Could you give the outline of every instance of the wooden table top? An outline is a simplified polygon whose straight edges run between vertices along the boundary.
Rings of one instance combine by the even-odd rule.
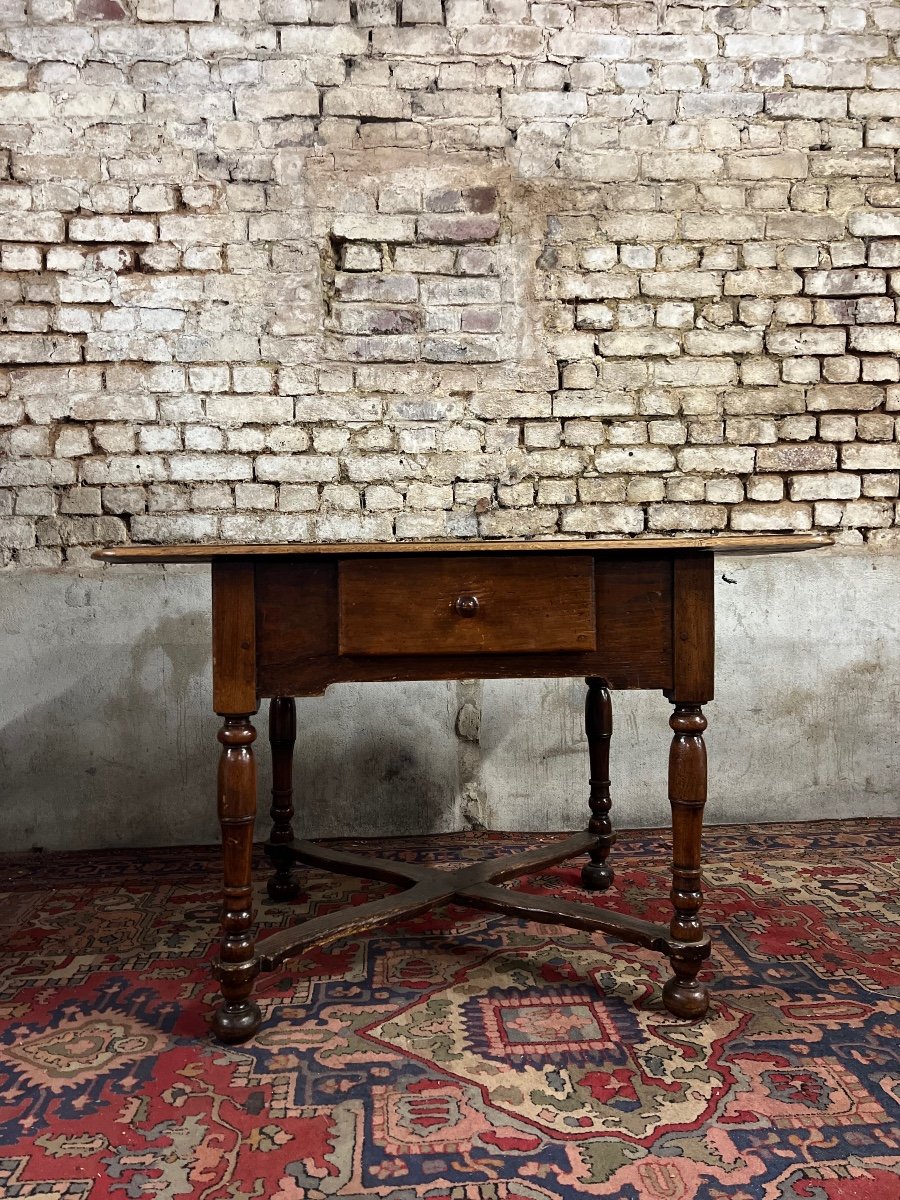
[[[716,552],[727,554],[757,554],[801,551],[831,546],[834,538],[823,534],[801,534],[775,535],[762,534],[691,537],[595,539],[521,540],[486,541],[482,540],[430,541],[425,542],[242,544],[127,545],[104,548],[93,553],[93,559],[111,563],[206,563],[226,558],[296,556],[459,553],[464,554],[495,553],[651,552],[687,550]]]

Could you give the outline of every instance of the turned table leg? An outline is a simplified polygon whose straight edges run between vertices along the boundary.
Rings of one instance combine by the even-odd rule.
[[[218,734],[222,747],[218,775],[218,810],[222,833],[224,864],[224,891],[220,956],[214,970],[220,982],[223,1001],[213,1015],[213,1029],[219,1038],[228,1042],[240,1042],[253,1035],[261,1024],[261,1015],[258,1005],[250,998],[253,981],[259,970],[254,941],[251,876],[254,823],[256,810],[256,769],[252,746],[257,734],[248,714],[223,714],[224,722]]]
[[[270,814],[273,822],[266,852],[275,869],[267,884],[268,895],[275,901],[295,900],[299,892],[299,886],[292,872],[292,857],[283,849],[293,843],[294,835],[292,820],[294,815],[292,770],[293,766],[293,753],[296,737],[296,704],[292,697],[275,697],[270,701],[269,718],[269,738],[272,756],[273,787]]]
[[[704,933],[699,913],[702,901],[701,878],[701,842],[703,811],[707,796],[707,761],[703,733],[708,724],[699,703],[677,703],[669,722],[673,732],[669,761],[669,796],[672,813],[673,849],[671,898],[674,909],[670,924],[670,933],[673,940],[689,944],[702,942]],[[703,957],[685,952],[670,957],[674,974],[663,987],[663,998],[666,1008],[676,1016],[688,1018],[702,1018],[709,1006],[709,991],[696,979]]]
[[[613,872],[606,861],[615,839],[609,814],[611,807],[609,765],[612,728],[612,708],[610,694],[605,679],[587,678],[588,689],[585,702],[585,727],[588,743],[590,771],[590,792],[589,803],[591,814],[588,831],[598,839],[589,851],[591,862],[583,866],[581,878],[582,887],[589,890],[600,891],[607,889],[613,881]]]

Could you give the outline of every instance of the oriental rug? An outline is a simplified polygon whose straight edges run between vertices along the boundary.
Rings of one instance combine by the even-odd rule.
[[[205,1023],[216,993],[208,972],[217,928],[219,858],[215,847],[0,858],[4,930],[0,1006],[0,1197],[249,1199],[523,1200],[610,1196],[620,1200],[896,1200],[900,1195],[898,1035],[900,822],[851,821],[709,829],[706,836],[706,919],[713,936],[713,1004],[709,1019],[691,1025],[666,1014],[659,995],[669,964],[651,952],[558,926],[540,926],[453,906],[311,953],[257,982],[265,1023],[255,1039],[241,1048],[215,1045]],[[598,903],[656,919],[667,918],[669,837],[647,831],[622,835],[613,855],[617,883]],[[390,886],[312,871],[300,872],[308,894],[286,906],[267,900],[261,860],[256,895],[264,932],[389,892]],[[462,834],[376,844],[375,853],[449,866],[547,841],[547,835]],[[579,860],[572,860],[518,885],[580,900]]]

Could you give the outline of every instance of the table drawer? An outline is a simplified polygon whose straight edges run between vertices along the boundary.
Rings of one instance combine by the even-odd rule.
[[[339,652],[343,655],[376,656],[595,651],[596,635],[593,556],[586,555],[505,554],[501,555],[438,555],[342,560],[339,565]]]

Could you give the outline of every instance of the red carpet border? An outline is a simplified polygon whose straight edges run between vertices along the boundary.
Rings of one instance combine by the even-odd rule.
[[[713,935],[713,1010],[706,1022],[687,1024],[667,1015],[659,998],[668,963],[650,952],[556,926],[540,926],[460,907],[446,908],[307,955],[257,982],[266,1024],[251,1044],[226,1049],[211,1041],[206,1022],[215,994],[208,971],[217,925],[219,860],[215,847],[0,858],[4,948],[0,998],[0,1197],[321,1200],[567,1200],[578,1196],[629,1200],[898,1200],[900,1189],[898,1036],[900,821],[850,821],[709,829],[706,839],[706,919]],[[601,902],[625,912],[666,920],[669,840],[660,832],[624,833],[612,855],[618,881]],[[265,932],[389,892],[389,886],[312,871],[301,873],[309,895],[288,906],[267,901],[260,855],[257,892],[260,924]],[[537,835],[460,835],[377,843],[376,853],[448,865],[526,848],[545,839]],[[525,889],[585,900],[578,887],[579,859],[528,880]]]

